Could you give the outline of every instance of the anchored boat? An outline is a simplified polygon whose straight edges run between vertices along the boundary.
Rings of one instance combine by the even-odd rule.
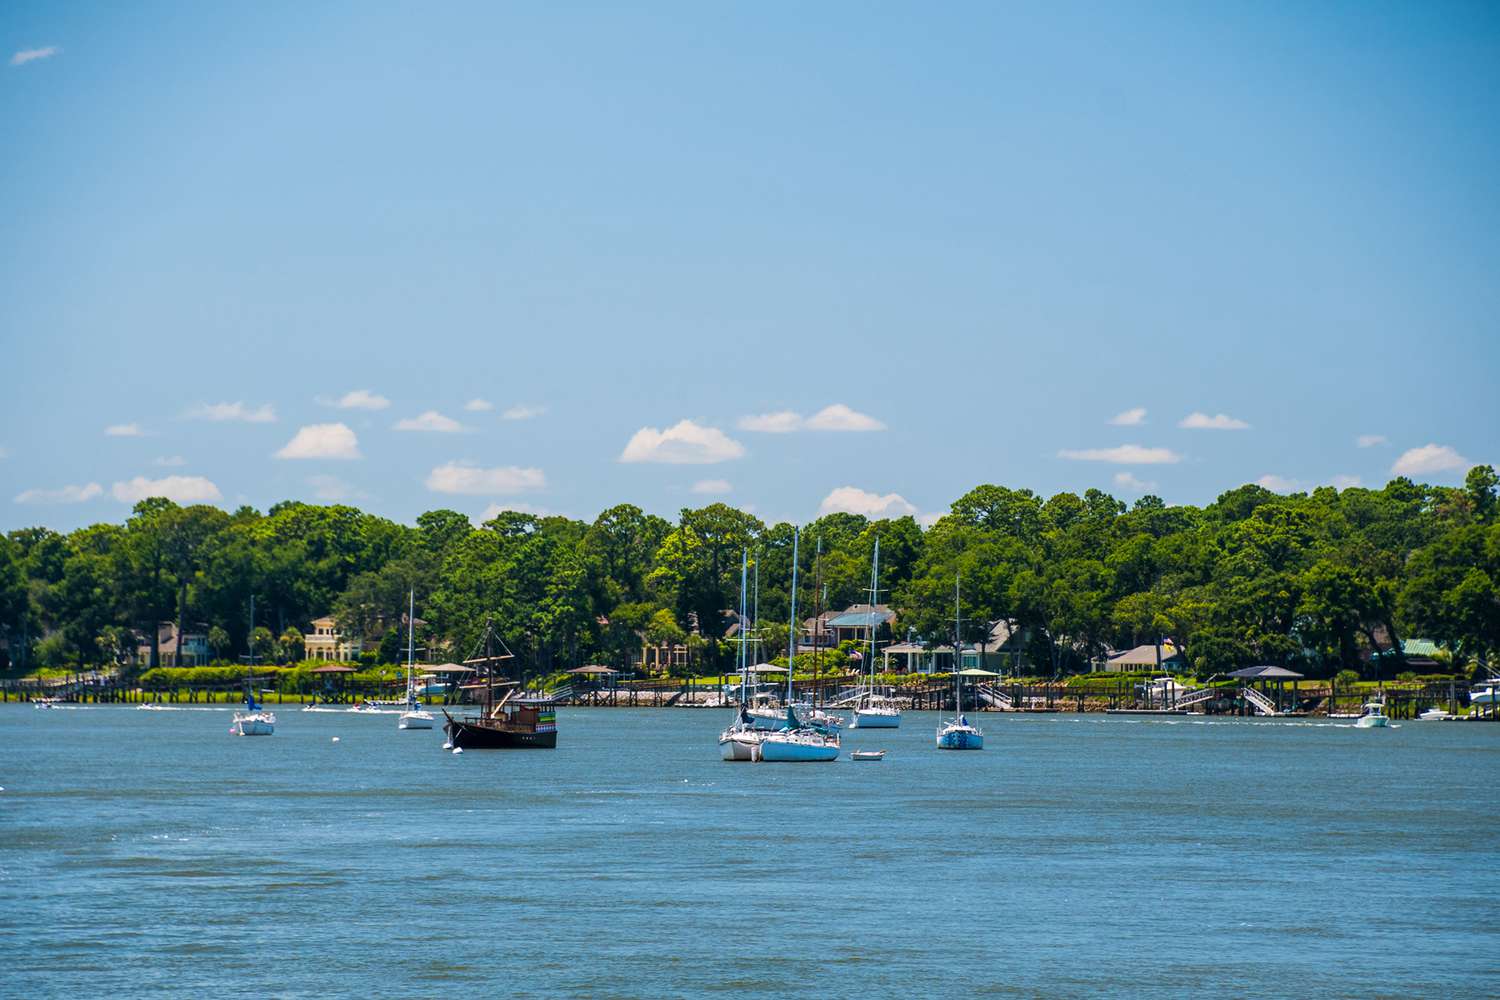
[[[465,661],[465,665],[474,667],[479,676],[479,681],[464,688],[480,692],[479,714],[455,717],[444,708],[446,740],[455,751],[469,749],[555,748],[557,740],[555,700],[547,696],[517,696],[516,682],[500,679],[497,673],[503,661],[515,658],[495,632],[492,621],[487,622],[482,644],[486,655]],[[494,701],[495,690],[500,687],[510,688],[499,702]],[[496,643],[505,652],[497,654],[491,652]]]
[[[983,748],[984,735],[982,731],[968,722],[962,710],[962,674],[960,668],[961,649],[960,582],[956,575],[955,586],[955,623],[953,647],[954,651],[955,717],[946,723],[939,723],[936,735],[936,745],[938,749],[959,750],[979,750]]]
[[[768,762],[825,762],[837,760],[841,749],[838,731],[829,731],[799,722],[793,707],[793,682],[797,636],[796,599],[798,533],[794,530],[791,597],[791,620],[789,640],[786,701],[787,705],[785,728],[778,732],[765,734],[752,759]]]

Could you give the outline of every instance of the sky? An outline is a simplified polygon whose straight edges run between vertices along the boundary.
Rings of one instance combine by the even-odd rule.
[[[930,518],[978,483],[1202,504],[1247,481],[1281,491],[1385,482],[1395,474],[1452,485],[1475,463],[1500,463],[1500,7],[1486,3],[754,4],[54,4],[11,1],[0,8],[0,454],[0,529],[120,521],[142,495],[265,508],[284,499],[351,503],[409,524],[422,511],[519,509],[588,518],[621,501],[665,515],[721,499],[772,520],[806,521],[828,510]]]

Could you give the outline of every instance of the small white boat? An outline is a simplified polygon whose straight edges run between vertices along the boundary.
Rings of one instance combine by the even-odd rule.
[[[41,698],[32,698],[33,707],[37,709],[51,709],[55,708],[61,703],[61,699],[54,697],[45,697]]]
[[[793,708],[787,707],[784,728],[778,732],[765,734],[753,752],[752,759],[758,762],[825,762],[837,760],[841,749],[838,731],[825,728],[818,729],[800,722]],[[787,683],[785,702],[789,707],[794,703],[793,684],[797,638],[796,600],[797,596],[797,554],[800,532],[794,529],[793,557],[792,561],[791,612],[788,648]]]
[[[962,711],[962,676],[959,666],[959,651],[962,647],[960,640],[960,626],[961,622],[959,580],[956,575],[955,584],[955,626],[953,644],[954,651],[955,717],[945,723],[941,722],[937,728],[935,739],[937,749],[954,750],[982,750],[984,738],[981,730],[969,723]]]
[[[883,760],[886,754],[886,750],[859,750],[851,752],[851,758],[855,761],[879,761]]]
[[[1356,728],[1383,728],[1389,726],[1389,719],[1384,714],[1384,702],[1377,700],[1364,704],[1362,713],[1355,723]]]
[[[401,713],[398,720],[398,730],[433,730],[435,720],[433,715],[419,707],[415,707]]]
[[[876,641],[875,609],[879,602],[879,562],[880,540],[877,536],[873,545],[870,585],[868,592],[869,610],[866,615],[866,630],[865,675],[851,715],[850,729],[889,729],[900,728],[901,708],[887,693],[878,691],[875,683]]]
[[[893,704],[884,704],[874,700],[868,706],[856,708],[853,713],[852,729],[893,729],[899,727],[901,719],[901,709]]]
[[[268,736],[273,734],[276,721],[274,713],[266,711],[249,711],[236,713],[233,718],[230,730],[231,735],[246,736]]]
[[[1420,713],[1418,719],[1422,721],[1443,721],[1454,717],[1452,714],[1441,708],[1435,706]]]

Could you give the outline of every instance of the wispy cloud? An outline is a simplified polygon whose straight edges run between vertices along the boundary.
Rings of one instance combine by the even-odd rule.
[[[702,495],[726,495],[733,491],[731,484],[726,479],[706,479],[695,482],[690,489],[693,494]]]
[[[699,425],[693,421],[686,419],[664,430],[645,426],[634,434],[625,447],[619,460],[626,463],[713,464],[740,458],[746,453],[742,445],[716,428]]]
[[[1468,469],[1474,464],[1450,446],[1432,443],[1405,451],[1394,463],[1391,468],[1392,474],[1403,476],[1419,475]]]
[[[1245,430],[1250,429],[1250,424],[1243,420],[1221,413],[1211,416],[1202,412],[1195,411],[1177,423],[1180,428],[1210,430]]]
[[[335,475],[319,474],[308,477],[308,485],[312,488],[314,499],[326,502],[366,499],[368,495]]]
[[[1366,434],[1356,437],[1356,443],[1357,447],[1362,448],[1369,448],[1383,445],[1388,443],[1387,439],[1384,435],[1376,434]]]
[[[505,495],[546,488],[545,474],[539,468],[510,466],[484,468],[468,462],[451,462],[432,469],[426,480],[427,489],[440,493],[470,495]]]
[[[1337,489],[1341,490],[1358,487],[1362,485],[1362,481],[1360,477],[1356,475],[1344,474],[1339,474],[1331,477],[1328,484]]]
[[[1108,424],[1116,426],[1139,426],[1144,424],[1147,411],[1145,407],[1136,407],[1117,414],[1108,420]]]
[[[336,400],[319,399],[319,401],[327,405],[342,409],[377,411],[382,410],[390,406],[390,400],[384,396],[367,389],[358,389],[347,392]]]
[[[493,410],[494,404],[487,400],[480,398],[474,398],[465,403],[464,410],[471,412],[485,412]]]
[[[1097,461],[1118,464],[1140,465],[1145,464],[1174,464],[1181,461],[1182,456],[1168,448],[1160,447],[1148,447],[1135,444],[1126,444],[1109,448],[1083,449],[1072,450],[1066,449],[1059,452],[1059,456],[1066,459],[1085,461]]]
[[[1299,486],[1299,481],[1274,474],[1265,474],[1256,479],[1254,483],[1274,493],[1283,494],[1294,492]]]
[[[57,46],[46,46],[37,48],[17,51],[11,56],[9,62],[12,67],[18,67],[34,61],[45,59],[61,53],[62,49]]]
[[[1144,481],[1127,471],[1117,472],[1113,477],[1114,485],[1120,489],[1138,493],[1145,493],[1155,489],[1158,484],[1153,481]]]
[[[894,518],[918,514],[918,508],[896,492],[882,495],[851,486],[844,486],[833,489],[821,502],[819,509],[820,516],[832,513],[841,512],[861,515],[874,519]]]
[[[263,423],[274,422],[276,418],[274,407],[269,403],[256,407],[250,407],[241,401],[200,404],[187,412],[189,418],[220,422],[235,421],[254,423]]]
[[[35,504],[64,504],[79,503],[95,499],[103,494],[103,489],[96,481],[81,485],[69,485],[56,489],[27,489],[14,498],[16,503]]]
[[[183,456],[177,455],[172,456],[164,456],[156,458],[152,463],[159,467],[180,467],[186,464],[186,460]]]
[[[800,414],[789,410],[785,410],[764,414],[742,416],[735,425],[741,430],[760,433],[789,433],[797,431],[802,427],[803,419]]]
[[[222,496],[217,486],[205,477],[171,475],[155,480],[139,476],[128,481],[114,482],[110,493],[117,501],[135,503],[151,497],[164,497],[178,503],[198,503],[218,501]]]
[[[299,429],[290,441],[273,456],[280,459],[314,459],[351,460],[361,458],[356,434],[344,423],[306,425]]]
[[[738,419],[736,426],[741,430],[760,433],[790,433],[802,430],[833,432],[868,432],[886,430],[886,425],[875,417],[856,411],[841,402],[826,407],[806,419],[795,411],[785,410],[756,415],[747,415]]]
[[[144,435],[143,429],[136,423],[128,423],[108,426],[104,430],[105,436],[120,437],[139,437]]]
[[[465,428],[457,421],[434,410],[429,410],[415,417],[401,419],[393,426],[396,431],[421,432],[454,433],[462,432]]]
[[[501,415],[503,420],[514,421],[533,419],[546,413],[544,407],[525,404],[516,404],[507,408]]]

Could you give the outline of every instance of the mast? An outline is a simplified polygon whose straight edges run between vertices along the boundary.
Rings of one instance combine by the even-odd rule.
[[[414,588],[409,591],[408,632],[408,658],[406,675],[407,691],[407,699],[409,705],[413,702],[412,677],[412,670],[414,655]]]
[[[879,539],[877,535],[874,544],[869,602],[870,608],[867,614],[867,630],[868,648],[866,705],[874,696],[875,629],[875,609],[878,602],[878,583]]]
[[[791,586],[790,613],[790,626],[788,660],[788,679],[786,699],[789,713],[791,703],[793,699],[793,689],[792,685],[795,663],[795,650],[797,642],[797,618],[796,613],[798,557],[798,549],[800,529],[794,527],[794,543]]]
[[[818,686],[821,672],[822,656],[821,632],[824,595],[822,591],[821,558],[821,533],[816,538],[815,572],[815,615],[814,638],[814,684],[810,704],[816,708]]]
[[[741,684],[740,701],[742,712],[746,701],[746,691],[748,683],[748,661],[747,644],[749,637],[746,633],[747,587],[748,547],[742,550],[742,566],[740,596],[740,631],[738,652]]]
[[[961,657],[960,635],[961,631],[960,592],[961,573],[955,572],[955,608],[953,650],[954,648],[954,671],[956,704],[955,711],[956,719],[961,719],[962,715],[961,698],[961,677],[960,673]]]

